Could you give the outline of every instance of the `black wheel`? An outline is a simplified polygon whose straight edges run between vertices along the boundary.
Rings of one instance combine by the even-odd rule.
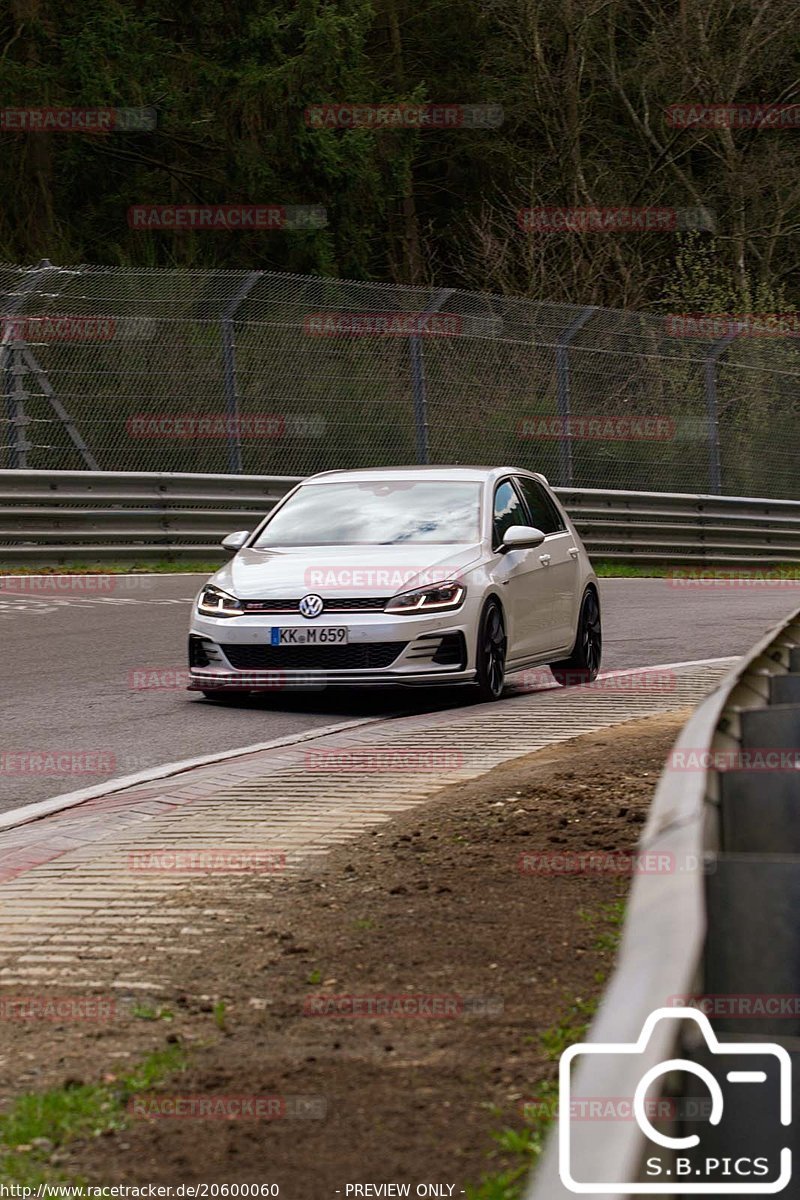
[[[551,664],[551,670],[556,680],[565,686],[587,683],[595,679],[599,671],[601,659],[602,643],[601,617],[598,597],[593,589],[587,589],[582,600],[576,640],[572,653],[568,659]]]
[[[476,659],[477,685],[480,699],[484,701],[495,701],[500,699],[504,688],[507,640],[501,608],[496,601],[490,600],[484,608],[479,627]]]

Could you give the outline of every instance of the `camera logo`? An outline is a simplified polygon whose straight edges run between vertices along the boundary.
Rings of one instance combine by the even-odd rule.
[[[647,1018],[637,1043],[582,1043],[573,1045],[561,1056],[559,1072],[559,1169],[562,1185],[575,1194],[642,1195],[773,1195],[784,1190],[792,1179],[792,1154],[788,1145],[771,1154],[746,1155],[738,1144],[731,1158],[704,1150],[701,1135],[672,1136],[655,1128],[650,1119],[653,1110],[646,1093],[658,1079],[673,1071],[695,1076],[711,1098],[703,1117],[703,1129],[719,1126],[731,1104],[736,1112],[775,1114],[775,1127],[791,1125],[791,1060],[785,1048],[771,1042],[719,1042],[706,1015],[693,1008],[660,1008]],[[642,1156],[641,1181],[579,1177],[591,1173],[592,1152],[580,1144],[581,1128],[575,1119],[571,1090],[573,1064],[587,1056],[643,1055],[659,1020],[693,1021],[705,1042],[704,1056],[716,1059],[717,1075],[700,1062],[677,1058],[661,1061],[641,1074],[632,1097],[632,1115],[649,1144]],[[724,1095],[719,1079],[747,1089],[743,1096]],[[608,1112],[600,1103],[597,1112]]]

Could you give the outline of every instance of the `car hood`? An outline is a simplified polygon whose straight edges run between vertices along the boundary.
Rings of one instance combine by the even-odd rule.
[[[341,594],[355,597],[388,596],[428,583],[433,584],[460,574],[482,556],[481,543],[466,545],[434,545],[417,543],[410,545],[279,548],[260,551],[245,548],[212,577],[212,583],[239,598],[299,598],[311,592],[328,598]]]

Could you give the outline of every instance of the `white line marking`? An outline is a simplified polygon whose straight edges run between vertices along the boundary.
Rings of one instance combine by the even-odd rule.
[[[376,717],[351,720],[227,751],[218,751],[212,754],[168,763],[131,775],[110,780],[96,786],[58,795],[52,798],[22,807],[0,815],[0,832],[76,806],[89,800],[139,785],[182,773],[196,767],[206,766],[265,750],[297,744],[351,728],[403,719],[405,713],[392,717]],[[598,678],[671,668],[713,665],[725,662],[736,663],[737,656],[726,658],[704,659],[626,669],[600,674]]]
[[[681,667],[689,667],[707,665],[714,665],[727,662],[734,663],[738,661],[739,656],[725,656],[695,660],[690,660],[615,670],[600,673],[598,678],[607,678],[627,675],[644,671],[666,670]]]
[[[92,799],[145,783],[151,782],[198,767],[209,765],[256,752],[299,743],[352,728],[388,720],[393,718],[374,717],[353,720],[325,726],[261,743],[226,751],[218,751],[210,755],[175,761],[129,775],[110,780],[96,786],[58,795],[47,800],[34,803],[0,815],[0,831],[11,828],[78,805]]]

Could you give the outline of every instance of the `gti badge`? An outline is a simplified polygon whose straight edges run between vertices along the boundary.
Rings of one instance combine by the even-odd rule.
[[[313,618],[318,616],[322,613],[324,606],[324,602],[320,596],[313,594],[309,594],[302,598],[299,603],[299,610],[300,614],[307,618]]]

